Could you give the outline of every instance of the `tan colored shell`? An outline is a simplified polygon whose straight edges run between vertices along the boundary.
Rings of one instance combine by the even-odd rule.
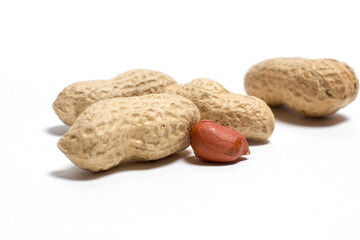
[[[248,94],[261,98],[271,106],[276,106],[285,104],[294,110],[307,116],[325,116],[333,113],[353,101],[356,97],[359,85],[356,77],[352,69],[345,63],[330,59],[322,59],[314,60],[299,58],[277,58],[264,61],[250,68],[245,77],[245,89]]]
[[[77,82],[66,87],[59,95],[53,105],[54,110],[62,121],[66,124],[71,126],[79,115],[90,105],[101,100],[119,97],[124,97],[139,96],[147,94],[161,93],[164,87],[176,83],[171,77],[163,73],[151,70],[143,70],[140,69],[136,70],[131,70],[119,75],[112,79],[108,80],[98,80]]]
[[[208,119],[220,124],[234,129],[241,133],[245,138],[266,139],[270,137],[273,131],[275,120],[272,112],[265,102],[258,98],[239,94],[235,94],[228,91],[221,85],[215,81],[208,79],[202,78],[200,79],[196,79],[186,84],[172,85],[165,88],[165,92],[170,93],[177,94],[185,97],[192,101],[199,108],[201,115],[201,119]]]
[[[63,153],[78,167],[96,172],[114,167],[124,160],[130,159],[135,160],[142,160],[146,161],[159,159],[184,149],[190,145],[190,130],[200,119],[200,114],[197,107],[193,103],[187,99],[177,95],[165,94],[151,94],[138,97],[118,98],[103,100],[93,104],[89,107],[81,114],[63,137],[58,141],[58,146]]]

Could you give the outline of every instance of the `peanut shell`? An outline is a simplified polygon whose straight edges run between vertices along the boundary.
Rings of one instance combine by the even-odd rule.
[[[161,93],[164,87],[176,83],[172,78],[167,75],[157,71],[137,69],[138,70],[131,70],[119,75],[112,79],[108,80],[97,80],[77,82],[68,86],[62,91],[54,102],[53,107],[59,118],[66,124],[71,126],[79,115],[88,107],[92,104],[101,100],[119,97],[124,97],[139,96],[149,94]]]
[[[251,138],[263,140],[268,139],[271,135],[273,131],[275,122],[274,116],[271,110],[263,100],[255,97],[232,93],[227,90],[220,84],[212,80],[204,78],[196,79],[186,84],[177,84],[166,87],[164,91],[168,93],[177,94],[187,98],[193,102],[198,107],[201,114],[201,119],[211,120],[217,123],[234,129],[242,134],[246,138]]]
[[[140,160],[147,161],[160,159],[187,148],[190,144],[190,133],[191,129],[200,119],[200,114],[197,107],[193,103],[187,99],[177,95],[165,94],[152,94],[137,97],[117,98],[103,100],[93,104],[89,107],[81,114],[63,137],[58,141],[58,146],[63,153],[78,167],[96,172],[109,169],[116,166],[121,162],[125,160]]]
[[[287,105],[295,111],[307,116],[319,117],[329,115],[339,110],[354,100],[357,95],[359,84],[354,72],[347,64],[331,59],[319,59],[315,60],[299,58],[277,58],[264,61],[251,67],[245,77],[245,89],[248,94],[258,97],[262,99],[271,106]]]

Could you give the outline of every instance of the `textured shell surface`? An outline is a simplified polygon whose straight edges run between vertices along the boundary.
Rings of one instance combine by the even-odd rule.
[[[325,116],[333,113],[353,101],[356,97],[358,90],[359,84],[354,72],[347,64],[331,59],[318,59],[314,60],[299,58],[277,58],[264,61],[251,67],[245,77],[245,89],[248,94],[258,97],[262,99],[271,106],[276,106],[285,104],[294,110],[308,116]]]
[[[234,129],[241,133],[245,138],[266,139],[270,137],[274,129],[275,119],[271,110],[264,101],[256,97],[242,95],[229,92],[221,85],[215,81],[204,78],[196,79],[186,84],[172,85],[165,88],[165,92],[170,93],[177,94],[187,98],[193,102],[198,107],[201,114],[201,119],[206,119],[211,120],[217,123]]]
[[[82,113],[64,136],[58,141],[58,146],[70,160],[79,167],[87,170],[96,171],[106,170],[115,166],[124,160],[142,160],[146,161],[160,159],[184,149],[190,145],[190,130],[200,119],[200,114],[198,109],[192,102],[187,99],[177,95],[167,94],[150,94],[145,96],[122,98],[116,98],[99,101],[89,107]]]
[[[53,105],[54,110],[63,122],[68,125],[72,125],[78,116],[88,107],[92,104],[105,99],[109,99],[117,97],[122,97],[139,96],[149,94],[162,93],[164,87],[176,83],[171,77],[163,73],[157,71],[151,70],[135,69],[137,70],[131,70],[119,75],[112,79],[108,80],[97,80],[77,82],[66,87],[58,96]]]

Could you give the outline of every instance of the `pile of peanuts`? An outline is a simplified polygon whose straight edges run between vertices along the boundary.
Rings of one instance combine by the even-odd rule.
[[[358,81],[352,69],[344,63],[329,59],[276,58],[264,61],[251,67],[245,77],[245,89],[249,96],[229,92],[218,82],[204,78],[196,79],[186,84],[178,84],[169,76],[163,73],[151,70],[131,70],[108,80],[84,81],[69,85],[59,94],[53,105],[55,112],[64,123],[71,126],[58,143],[59,149],[78,167],[95,172],[106,170],[116,166],[121,162],[128,159],[148,161],[160,159],[185,149],[191,144],[196,156],[206,161],[219,162],[230,162],[250,153],[246,139],[267,140],[274,130],[275,119],[270,107],[284,105],[305,116],[318,117],[330,115],[351,102],[356,98],[359,86]]]

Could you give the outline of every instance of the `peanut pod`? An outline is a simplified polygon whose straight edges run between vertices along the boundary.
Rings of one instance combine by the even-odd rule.
[[[59,118],[66,124],[71,126],[79,115],[89,106],[101,100],[119,97],[124,97],[139,96],[147,94],[161,93],[164,87],[177,83],[170,77],[160,72],[149,70],[131,70],[122,74],[121,74],[110,80],[101,80],[83,81],[72,84],[66,87],[59,95],[53,105],[53,107]]]
[[[103,100],[93,104],[89,107],[81,114],[63,137],[58,141],[58,146],[63,153],[78,167],[96,172],[109,169],[128,159],[146,161],[159,159],[180,151],[186,148],[190,145],[190,133],[191,129],[200,119],[200,114],[197,107],[193,103],[187,99],[177,95],[165,94],[152,94],[137,97],[117,98]]]
[[[251,67],[245,77],[245,89],[248,94],[258,97],[262,99],[271,106],[287,105],[295,111],[307,116],[319,117],[328,115],[333,113],[344,107],[355,99],[359,88],[359,84],[354,72],[347,64],[330,59],[320,59],[314,60],[299,58],[277,58],[264,61]]]
[[[274,116],[271,110],[263,100],[255,97],[232,93],[227,90],[221,85],[215,81],[209,79],[201,78],[200,79],[196,79],[186,84],[176,84],[166,87],[164,91],[168,93],[178,94],[189,99],[198,107],[201,114],[201,119],[211,120],[217,123],[234,129],[240,133],[246,138],[251,138],[264,140],[270,137],[273,131],[275,122]]]

